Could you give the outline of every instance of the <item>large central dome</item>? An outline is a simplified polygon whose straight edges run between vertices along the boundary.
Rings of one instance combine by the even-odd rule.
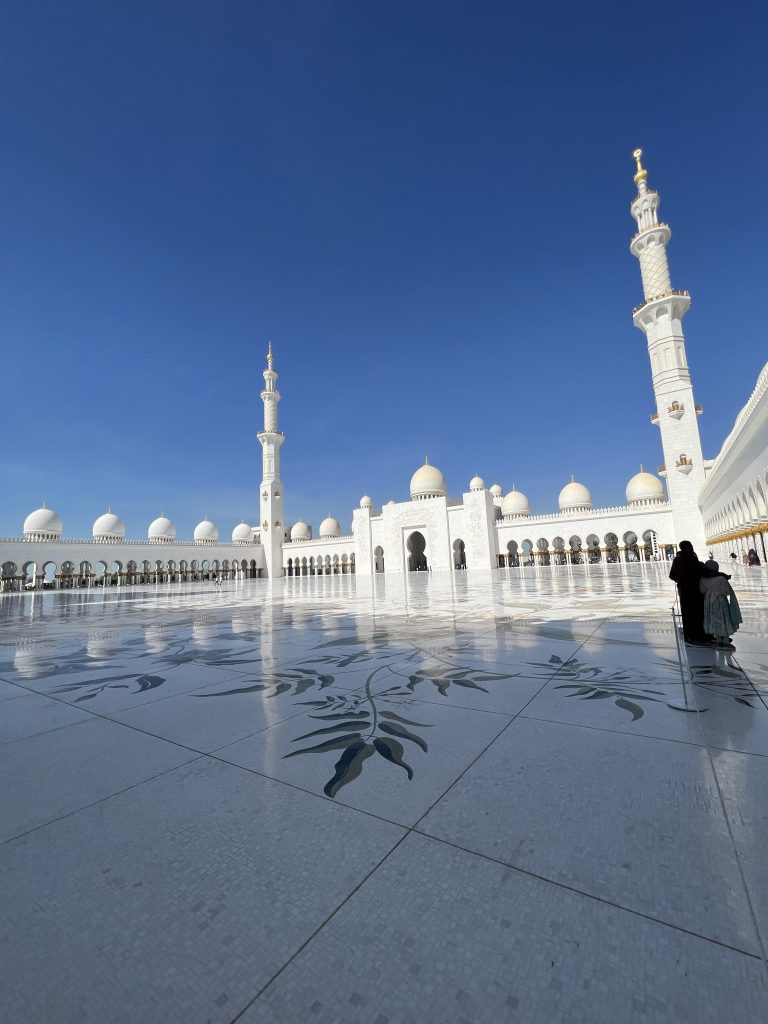
[[[410,484],[410,492],[412,500],[418,500],[433,497],[445,497],[447,493],[447,487],[445,479],[442,473],[425,459],[425,464],[418,469],[412,476]]]

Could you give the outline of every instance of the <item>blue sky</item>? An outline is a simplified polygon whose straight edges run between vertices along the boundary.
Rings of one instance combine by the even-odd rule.
[[[186,537],[206,512],[225,535],[240,518],[258,521],[260,386],[267,339],[274,339],[280,391],[287,515],[317,523],[330,511],[346,526],[363,492],[379,503],[406,497],[410,476],[427,454],[459,495],[473,474],[526,491],[536,512],[549,511],[571,473],[591,487],[596,505],[621,503],[629,475],[661,461],[645,342],[629,315],[642,298],[639,269],[630,254],[633,147],[641,146],[673,235],[670,252],[673,285],[693,293],[686,334],[706,455],[715,455],[766,358],[764,253],[768,18],[764,5],[668,4],[355,3],[31,3],[6,7],[0,68],[0,261],[3,401],[0,405],[0,534],[18,535],[25,514],[45,499],[62,515],[67,536],[84,536],[108,504],[125,518],[129,537],[143,537],[149,520],[164,510]]]

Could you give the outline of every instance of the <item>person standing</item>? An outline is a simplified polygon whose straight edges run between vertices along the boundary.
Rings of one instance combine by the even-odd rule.
[[[758,555],[755,549],[749,549],[747,554],[748,566],[757,566],[759,567],[761,563]]]
[[[727,578],[719,572],[719,565],[713,558],[704,564],[706,569],[713,571],[716,575],[709,577],[702,576],[699,582],[700,589],[704,599],[704,616],[703,627],[706,633],[714,635],[716,646],[731,650],[735,649],[731,641],[731,634],[735,633],[743,620],[737,598]]]
[[[713,638],[704,632],[704,597],[700,588],[701,577],[709,577],[717,575],[715,571],[708,569],[699,560],[690,541],[680,541],[678,552],[673,560],[669,576],[676,584],[679,596],[684,637],[686,643],[695,646],[703,646],[712,642]]]

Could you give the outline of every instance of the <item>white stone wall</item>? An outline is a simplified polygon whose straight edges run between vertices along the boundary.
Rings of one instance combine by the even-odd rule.
[[[766,500],[768,493],[768,364],[766,364],[748,401],[738,415],[733,429],[726,439],[708,474],[699,496],[699,507],[703,517],[708,545],[720,562],[726,561],[731,551],[740,554],[752,546],[764,562],[768,545],[768,507]]]
[[[386,572],[402,573],[407,571],[407,540],[413,532],[420,531],[426,539],[426,556],[429,567],[436,571],[452,569],[452,554],[448,516],[449,498],[430,498],[424,500],[385,505],[380,516],[371,520],[371,542],[373,550],[378,546],[383,547]]]

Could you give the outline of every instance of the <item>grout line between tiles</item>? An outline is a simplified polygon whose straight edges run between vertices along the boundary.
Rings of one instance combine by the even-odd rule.
[[[504,868],[514,873],[535,879],[602,904],[673,930],[719,946],[759,961],[764,960],[762,956],[722,941],[670,922],[590,892],[519,866],[511,864],[476,850],[469,849],[459,844],[413,827],[412,831],[425,838],[445,845]],[[759,941],[759,933],[755,933]]]

